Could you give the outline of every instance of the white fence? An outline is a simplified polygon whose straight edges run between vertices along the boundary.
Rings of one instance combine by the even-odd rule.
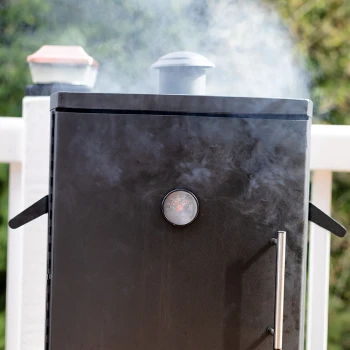
[[[47,234],[47,217],[42,217],[13,232],[9,232],[8,241],[7,290],[6,311],[6,350],[44,350],[44,344]],[[9,216],[11,217],[48,193],[49,145],[49,121],[50,117],[48,97],[26,97],[23,102],[23,118],[0,117],[0,163],[10,163]],[[346,154],[350,147],[350,126],[313,125],[311,141],[312,201],[325,212],[330,213],[332,196],[332,172],[337,171],[350,172],[350,157]],[[307,350],[323,350],[327,348],[329,266],[330,254],[330,234],[318,226],[311,224],[310,232],[307,327]]]

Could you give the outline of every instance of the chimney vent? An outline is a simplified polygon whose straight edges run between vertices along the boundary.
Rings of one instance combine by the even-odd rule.
[[[205,95],[206,77],[206,70],[216,66],[205,57],[196,53],[185,51],[180,51],[178,52],[174,52],[161,57],[151,67],[159,70],[159,94],[177,94],[200,95]]]

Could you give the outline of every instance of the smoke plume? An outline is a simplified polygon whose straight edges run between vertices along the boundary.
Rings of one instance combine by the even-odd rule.
[[[150,0],[104,1],[100,0],[74,1],[61,0],[55,5],[57,9],[52,18],[61,28],[60,34],[56,35],[55,41],[59,43],[83,45],[91,55],[98,59],[101,65],[100,73],[95,90],[99,92],[158,93],[158,72],[148,68],[161,56],[174,51],[193,51],[205,56],[216,64],[216,68],[208,71],[207,94],[213,95],[305,98],[309,97],[308,86],[308,78],[303,67],[303,62],[294,48],[294,44],[286,27],[275,10],[262,2],[254,0],[240,0],[236,1],[224,0],[178,0],[174,1]]]

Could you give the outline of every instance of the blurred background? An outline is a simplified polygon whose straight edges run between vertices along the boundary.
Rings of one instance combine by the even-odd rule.
[[[21,101],[24,96],[26,85],[31,83],[26,57],[44,45],[80,45],[100,63],[100,71],[94,92],[109,92],[157,93],[157,75],[148,68],[161,56],[170,52],[186,50],[202,54],[215,63],[217,68],[208,72],[208,94],[239,96],[311,98],[314,102],[314,123],[335,124],[350,124],[350,2],[345,0],[170,0],[58,0],[50,2],[43,0],[0,0],[0,116],[21,117]],[[350,350],[350,253],[348,249],[350,238],[349,234],[345,239],[333,239],[330,277],[329,350]],[[0,163],[0,350],[4,350],[5,320],[7,210],[8,192],[8,166]],[[350,224],[350,175],[335,173],[333,185],[333,216],[349,228]],[[342,156],[349,157],[348,150],[344,149]]]

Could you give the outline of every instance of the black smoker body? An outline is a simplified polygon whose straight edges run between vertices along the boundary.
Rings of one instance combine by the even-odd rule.
[[[168,95],[122,95],[59,93],[51,97],[52,119],[52,151],[50,190],[47,335],[48,350],[90,349],[155,350],[228,350],[273,349],[273,337],[266,332],[267,327],[274,327],[276,263],[276,246],[270,243],[280,230],[286,231],[286,269],[285,278],[283,350],[303,349],[303,330],[309,173],[308,160],[312,103],[307,100],[295,100]],[[198,198],[199,215],[192,223],[184,227],[174,227],[162,216],[161,203],[167,193],[178,188],[189,190]]]

